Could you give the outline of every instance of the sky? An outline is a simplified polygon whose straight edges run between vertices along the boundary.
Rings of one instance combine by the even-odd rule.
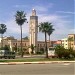
[[[26,17],[28,22],[28,24],[26,23],[24,23],[23,28],[23,37],[28,36],[29,36],[29,23],[29,19],[32,13],[32,11],[33,7],[36,11],[38,18],[38,26],[40,22],[48,22],[52,23],[53,27],[55,30],[51,35],[51,40],[60,40],[67,37],[69,33],[70,34],[75,34],[74,25],[75,27],[74,18],[75,13],[74,8],[74,4],[75,0],[0,0],[0,24],[2,23],[6,25],[7,26],[7,30],[5,34],[3,35],[6,36],[13,36],[18,39],[20,39],[20,27],[16,24],[15,19],[15,15],[17,10],[22,11],[24,11],[26,13]],[[38,40],[44,40],[44,33],[38,32]],[[48,39],[48,36],[47,37]]]

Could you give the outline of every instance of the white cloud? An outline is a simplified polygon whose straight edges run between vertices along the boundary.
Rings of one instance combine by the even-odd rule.
[[[73,24],[71,27],[71,20],[70,22],[67,18],[69,17],[67,16],[62,16],[55,14],[47,14],[42,12],[48,12],[48,9],[53,7],[54,4],[50,4],[46,6],[36,6],[38,5],[34,6],[35,8],[34,9],[38,10],[35,12],[41,12],[41,14],[37,13],[38,19],[40,24],[40,22],[45,22],[47,21],[50,22],[54,25],[54,27],[55,30],[51,36],[51,39],[54,40],[65,38],[68,34],[73,33],[74,33],[74,31]],[[8,22],[4,23],[7,25],[7,34],[12,34],[10,35],[14,34],[15,35],[12,35],[17,37],[15,34],[20,34],[20,27],[16,24],[15,19],[16,18],[12,18],[6,21]],[[23,34],[29,34],[29,23],[27,24],[26,22],[23,26]],[[38,38],[40,40],[44,40],[44,34],[40,33],[37,35],[39,35]],[[18,8],[19,7],[26,7],[26,5],[17,5],[13,6]],[[60,13],[64,13],[73,14],[73,12],[70,12],[58,11]],[[27,15],[28,23],[29,21],[29,17],[31,14],[31,13],[30,11]],[[14,15],[14,11],[13,13],[10,15]]]
[[[51,39],[54,40],[65,38],[65,36],[66,36],[70,33],[74,33],[73,29],[74,30],[75,29],[71,28],[71,24],[70,26],[71,22],[72,21],[69,21],[64,18],[67,18],[62,16],[49,14],[50,15],[42,14],[38,14],[38,19],[40,24],[40,22],[45,22],[46,21],[51,22],[54,26],[55,31],[53,33],[51,36]],[[20,27],[16,24],[15,19],[16,18],[11,18],[13,19],[9,19],[5,24],[7,25],[7,34],[12,34],[10,35],[15,34],[12,36],[16,36],[17,33],[17,35],[20,34]],[[29,34],[29,23],[27,24],[26,22],[23,26],[23,34]],[[44,40],[44,34],[40,33],[37,35],[39,35],[38,38],[40,40]],[[29,15],[32,13],[28,13],[27,20],[28,18],[28,23],[29,21]]]
[[[65,11],[56,11],[56,13],[62,13],[69,14],[73,14],[74,16],[75,12]]]
[[[19,5],[17,4],[12,7],[19,8],[27,7],[27,5]]]
[[[36,9],[38,11],[47,11],[47,9],[41,6],[36,6],[32,8]]]
[[[37,5],[39,6],[35,5],[37,6],[33,6],[32,10],[34,8],[35,9],[39,12],[43,12],[48,11],[48,9],[53,7],[55,5],[53,3],[49,3],[47,6]]]
[[[32,7],[30,7],[27,5],[16,4],[16,5],[13,5],[14,8],[21,8],[22,9],[22,8],[28,8],[28,9],[30,8],[30,9],[33,9],[33,8],[36,9],[38,12],[45,12],[45,11],[48,11],[49,8],[52,8],[55,5],[53,3],[50,3],[47,5],[45,7],[44,5],[41,5],[39,4],[39,5],[34,5]],[[29,7],[29,8],[28,8]]]
[[[17,23],[16,25],[15,19],[11,19],[9,20],[5,23],[7,26],[7,32],[6,32],[9,37],[10,35],[13,36],[18,36],[16,35],[21,33],[20,29],[20,25],[19,27]],[[28,29],[29,27],[27,23],[26,23],[22,26],[23,32],[23,34],[26,34],[30,31]]]
[[[54,26],[55,30],[52,35],[53,39],[52,37],[53,40],[62,39],[64,37],[65,39],[65,35],[66,36],[70,33],[74,33],[74,29],[73,24],[71,28],[71,21],[69,21],[66,19],[64,18],[67,18],[62,16],[56,15],[52,15],[48,14],[50,15],[40,14],[39,17],[39,22],[46,22],[44,21],[52,22],[52,23]],[[40,35],[39,39],[41,37]]]

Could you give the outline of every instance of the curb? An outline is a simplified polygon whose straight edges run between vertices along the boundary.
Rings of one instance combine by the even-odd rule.
[[[16,65],[29,64],[47,64],[60,63],[75,63],[75,61],[41,61],[39,62],[6,62],[2,63],[1,61],[0,65]]]

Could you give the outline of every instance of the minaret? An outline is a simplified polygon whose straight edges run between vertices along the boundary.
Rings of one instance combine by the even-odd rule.
[[[32,16],[30,16],[30,20],[29,31],[29,39],[30,47],[32,43],[34,46],[36,46],[34,53],[35,51],[36,53],[37,47],[37,39],[38,27],[38,16],[36,16],[36,10],[34,8],[32,11]],[[31,51],[31,49],[28,50]]]

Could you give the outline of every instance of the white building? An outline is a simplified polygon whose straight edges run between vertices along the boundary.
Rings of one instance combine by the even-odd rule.
[[[62,38],[62,46],[66,49],[68,49],[68,38],[64,38],[63,40]]]
[[[66,49],[73,48],[75,51],[75,34],[68,34],[68,37],[63,39],[62,40],[62,46]],[[70,38],[73,38],[71,40],[67,40]]]

